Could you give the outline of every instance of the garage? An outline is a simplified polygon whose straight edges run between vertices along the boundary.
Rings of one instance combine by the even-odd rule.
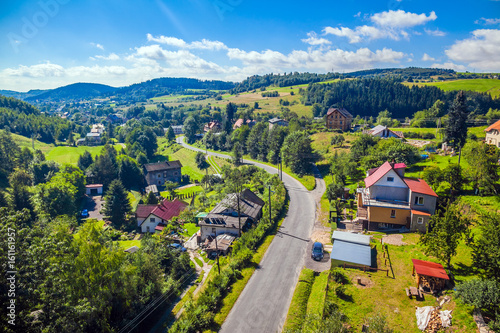
[[[334,231],[332,236],[333,240],[333,246],[331,254],[332,266],[342,266],[346,265],[357,266],[363,266],[370,267],[372,263],[372,253],[370,245],[370,236],[338,231]]]
[[[103,185],[101,184],[89,184],[91,185],[86,185],[86,194],[90,196],[101,195],[103,194]]]

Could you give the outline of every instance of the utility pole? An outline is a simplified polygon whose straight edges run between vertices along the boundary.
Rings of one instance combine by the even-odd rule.
[[[220,274],[220,270],[219,255],[218,249],[217,238],[217,233],[215,236],[216,252],[217,262],[218,270],[219,276]]]
[[[271,185],[268,185],[269,195],[269,217],[270,221],[268,222],[272,223],[272,211],[271,207],[272,209],[271,202]]]
[[[236,196],[237,196],[237,202],[238,200],[237,206],[238,212],[238,216],[239,232],[239,237],[241,237],[241,225],[240,208],[240,202],[241,190],[239,187],[238,191],[239,190]]]
[[[282,160],[283,162],[283,153],[284,152],[280,151],[280,161],[279,159],[280,165],[280,173],[279,178],[280,176],[280,181],[282,181],[283,167]]]

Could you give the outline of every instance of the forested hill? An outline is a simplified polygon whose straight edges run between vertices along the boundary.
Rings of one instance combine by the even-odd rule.
[[[411,77],[413,78],[426,79],[430,78],[432,76],[456,76],[456,71],[449,69],[429,68],[409,67],[407,68],[392,68],[376,69],[364,70],[347,73],[346,77],[360,78],[375,77],[398,76],[404,79]]]
[[[252,90],[273,85],[276,86],[283,87],[325,81],[333,79],[340,78],[342,75],[338,73],[316,74],[318,73],[301,73],[296,72],[292,73],[276,74],[256,75],[249,77],[234,87],[230,92],[233,94]]]
[[[392,113],[392,118],[399,118],[412,117],[415,112],[430,108],[438,98],[449,105],[456,95],[456,91],[445,92],[436,87],[427,86],[421,87],[414,86],[410,88],[402,84],[397,79],[371,79],[343,80],[327,84],[314,84],[309,86],[303,98],[304,104],[311,105],[317,103],[321,105],[323,113],[313,116],[322,116],[330,106],[344,107],[354,115],[367,116],[377,116],[380,111],[387,110]],[[494,99],[488,94],[467,91],[469,110],[478,114],[485,114],[489,108],[500,108],[500,99]]]
[[[27,97],[24,99],[27,101],[50,101],[73,100],[90,98],[115,91],[117,88],[112,87],[107,85],[91,83],[75,83],[48,91],[38,95]]]
[[[40,111],[30,104],[13,98],[0,96],[0,129],[4,129],[8,127],[11,132],[28,137],[36,133],[40,141],[47,143],[53,143],[56,139],[61,140],[66,140],[72,128],[71,124],[68,120],[55,116],[49,116],[40,112]]]
[[[33,96],[39,95],[48,91],[50,90],[44,90],[34,89],[36,90],[31,90],[27,92],[20,92],[9,90],[0,90],[0,95],[6,96],[7,97],[11,97],[23,100],[26,98]]]
[[[190,78],[170,78],[160,78],[147,81],[120,88],[115,93],[115,97],[125,96],[135,100],[147,99],[172,93],[182,92],[188,89],[217,90],[227,90],[232,89],[236,84],[232,82],[215,80],[201,80]]]

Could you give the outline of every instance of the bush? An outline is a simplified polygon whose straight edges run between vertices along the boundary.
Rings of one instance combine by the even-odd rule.
[[[496,310],[500,305],[500,288],[498,283],[493,280],[481,280],[475,279],[463,283],[457,286],[456,295],[459,298],[465,303],[472,305],[480,309]]]

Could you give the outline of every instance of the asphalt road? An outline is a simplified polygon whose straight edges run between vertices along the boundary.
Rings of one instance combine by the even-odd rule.
[[[299,182],[283,172],[283,180],[290,197],[289,209],[280,229],[257,268],[244,289],[222,326],[220,332],[226,333],[251,332],[278,332],[282,330],[299,274],[305,263],[306,253],[315,219],[315,204],[312,194]],[[260,163],[244,160],[244,163],[253,164],[271,173],[277,173],[277,169]],[[199,151],[205,151],[186,145],[183,141],[183,137],[178,137],[177,142],[187,148]],[[227,155],[209,152],[207,154],[227,158]]]

